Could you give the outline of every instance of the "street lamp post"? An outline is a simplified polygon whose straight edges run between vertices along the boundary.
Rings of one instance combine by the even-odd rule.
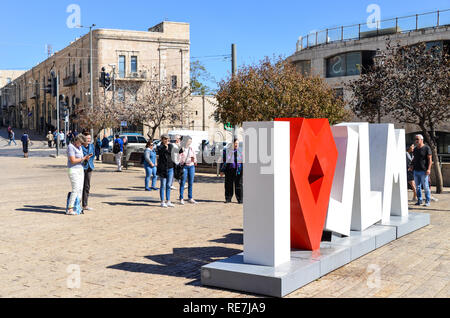
[[[93,46],[92,29],[97,25],[93,24],[92,25],[88,27],[80,25],[77,27],[82,28],[89,28],[89,32],[90,52],[90,62],[89,60],[90,66],[90,105],[92,113],[93,111],[93,70]],[[91,129],[91,136],[94,137],[94,130],[92,126]]]

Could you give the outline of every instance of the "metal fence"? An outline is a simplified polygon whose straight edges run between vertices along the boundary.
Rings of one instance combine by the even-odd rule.
[[[323,44],[347,41],[386,34],[401,33],[405,33],[422,29],[440,27],[438,26],[450,25],[450,9],[442,10],[407,16],[398,17],[391,19],[376,21],[376,27],[369,27],[367,23],[363,23],[326,29],[321,31],[313,32],[305,36],[299,38],[297,46],[297,51]]]

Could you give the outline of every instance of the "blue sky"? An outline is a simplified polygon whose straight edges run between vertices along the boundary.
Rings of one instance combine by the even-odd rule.
[[[180,1],[129,0],[125,1],[49,0],[32,1],[17,0],[13,1],[2,1],[0,24],[0,69],[29,69],[46,58],[45,44],[52,44],[55,51],[59,50],[87,31],[78,29],[70,29],[65,25],[69,14],[65,11],[70,4],[78,4],[81,9],[81,22],[85,25],[95,24],[100,28],[144,30],[166,19],[172,21],[187,22],[191,23],[191,56],[198,57],[229,54],[232,42],[237,44],[238,65],[255,63],[265,56],[281,55],[288,56],[294,53],[297,38],[312,31],[343,25],[365,22],[370,14],[365,11],[370,4],[379,4],[382,19],[450,8],[450,0],[388,0],[304,1],[296,0],[260,1],[248,0],[208,1],[202,0]],[[231,62],[220,58],[214,59],[201,59],[215,79],[220,80],[229,75]]]

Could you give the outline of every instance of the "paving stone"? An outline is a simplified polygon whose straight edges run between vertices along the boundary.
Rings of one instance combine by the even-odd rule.
[[[224,205],[224,180],[201,174],[197,176],[194,193],[199,205],[177,206],[173,209],[158,208],[158,192],[143,192],[145,172],[139,168],[132,168],[120,174],[114,173],[114,166],[96,163],[99,172],[93,173],[90,204],[95,210],[77,218],[64,215],[66,197],[70,187],[64,156],[56,159],[48,157],[51,151],[32,148],[29,160],[20,159],[20,147],[4,156],[5,151],[0,137],[0,165],[2,169],[0,192],[13,194],[0,197],[0,218],[2,225],[0,236],[0,285],[1,297],[115,297],[172,297],[253,298],[257,295],[205,287],[199,283],[201,266],[242,252],[243,206],[236,204]],[[440,201],[431,203],[431,225],[388,244],[297,290],[287,297],[449,297],[450,257],[449,231],[450,227],[450,189],[446,188],[443,194],[432,194]],[[81,288],[76,290],[67,289],[67,280],[71,274],[66,271],[70,265],[80,265]],[[380,269],[381,285],[377,288],[369,288],[367,283],[370,276],[369,266],[377,265]],[[427,210],[422,207],[419,211],[411,204],[411,211],[418,212]],[[178,195],[176,191],[172,193],[174,200]]]

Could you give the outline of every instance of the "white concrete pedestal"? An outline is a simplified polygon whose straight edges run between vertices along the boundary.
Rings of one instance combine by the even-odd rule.
[[[322,242],[320,251],[316,252],[306,251],[291,251],[291,261],[276,267],[247,264],[244,263],[243,254],[236,255],[224,260],[212,263],[201,268],[201,279],[203,285],[242,291],[276,297],[283,297],[289,294],[311,282],[392,241],[430,224],[430,215],[423,213],[411,213],[408,218],[392,216],[389,222],[374,225],[362,232],[352,231],[349,237],[337,238],[330,242]]]

